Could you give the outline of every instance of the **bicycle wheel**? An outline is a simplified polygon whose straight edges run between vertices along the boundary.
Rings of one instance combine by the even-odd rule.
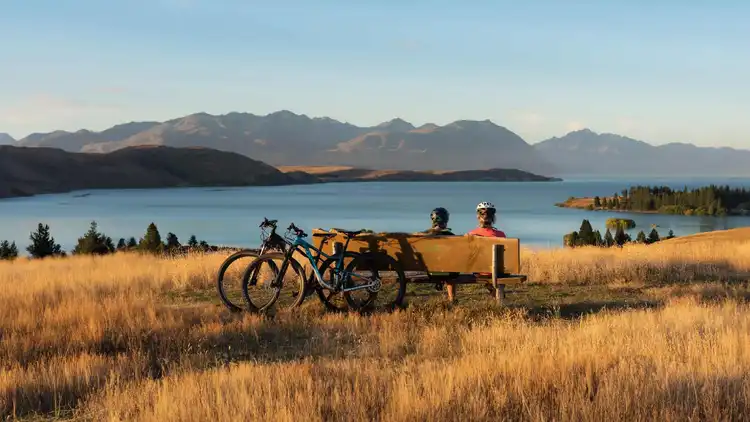
[[[227,257],[220,267],[216,279],[217,291],[220,299],[227,309],[232,312],[241,312],[243,309],[242,297],[240,284],[246,268],[235,271],[235,268],[230,271],[230,267],[234,262],[243,258],[250,258],[254,260],[260,255],[256,252],[251,250],[240,250]],[[233,292],[230,288],[230,284],[237,284],[237,292]],[[232,282],[236,279],[236,283]]]
[[[348,311],[348,305],[340,291],[332,291],[319,284],[313,273],[311,281],[314,285],[315,290],[320,300],[327,310],[337,312]],[[340,273],[336,270],[338,262],[338,257],[332,257],[325,260],[319,267],[319,271],[323,279],[328,285],[336,285],[335,276]],[[351,251],[344,251],[344,262],[342,266],[345,269],[355,258],[359,253]]]
[[[359,255],[350,262],[345,271],[344,289],[371,284],[371,280],[380,280],[375,286],[362,288],[356,290],[344,291],[343,295],[349,307],[355,311],[374,310],[381,310],[390,311],[401,307],[406,290],[406,277],[399,263],[392,257],[385,253],[379,252],[366,252]]]
[[[242,280],[242,290],[246,308],[252,313],[265,312],[275,305],[281,310],[289,310],[299,306],[305,298],[305,276],[301,266],[294,258],[290,257],[288,265],[281,279],[281,284],[274,286],[273,284],[286,258],[284,253],[265,253],[257,258],[246,270]],[[292,267],[292,272],[287,271]]]

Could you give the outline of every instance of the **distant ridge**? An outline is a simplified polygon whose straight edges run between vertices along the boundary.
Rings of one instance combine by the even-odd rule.
[[[625,136],[582,129],[532,145],[510,130],[489,120],[459,120],[443,125],[429,123],[418,127],[398,117],[371,127],[362,127],[327,117],[309,117],[286,109],[265,115],[236,112],[220,115],[196,113],[162,122],[149,121],[124,123],[100,132],[83,129],[75,132],[58,131],[32,134],[14,144],[24,146],[60,148],[70,152],[109,152],[136,145],[197,146],[238,153],[275,166],[314,166],[341,165],[362,168],[424,171],[431,170],[471,170],[479,168],[512,168],[548,176],[588,175],[605,176],[633,175],[642,176],[706,175],[725,176],[749,176],[750,168],[746,163],[750,156],[750,151],[728,148],[704,148],[685,143],[675,143],[657,146]]]
[[[545,160],[524,140],[508,129],[488,121],[461,120],[442,126],[428,124],[417,129],[413,124],[397,117],[372,127],[360,127],[326,117],[311,117],[286,110],[281,110],[264,116],[236,112],[220,115],[197,113],[163,122],[130,122],[99,132],[80,130],[76,132],[57,131],[46,134],[32,134],[20,141],[18,145],[55,147],[71,152],[88,152],[103,153],[139,145],[163,145],[176,147],[197,146],[238,153],[274,165],[345,165],[378,169],[419,170],[472,170],[478,168],[514,168],[534,173],[553,172],[555,167]]]
[[[125,148],[109,154],[94,154],[72,153],[53,148],[0,146],[0,198],[52,193],[59,193],[85,189],[114,189],[212,186],[282,185],[320,182],[316,177],[298,173],[284,173],[271,166],[238,154],[203,148],[177,148],[161,146],[141,146]]]
[[[567,134],[561,137],[554,137],[534,145],[535,149],[546,159],[554,162],[559,170],[558,175],[665,176],[683,175],[696,176],[750,176],[750,150],[737,149],[725,147],[699,147],[686,143],[672,143],[656,146],[646,142],[611,133],[597,133],[589,129],[581,129]]]

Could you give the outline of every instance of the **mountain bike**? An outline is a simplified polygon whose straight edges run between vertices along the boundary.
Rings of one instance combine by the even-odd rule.
[[[235,302],[241,302],[241,299],[234,302],[228,297],[227,290],[225,285],[227,272],[232,264],[236,261],[243,258],[249,258],[256,259],[261,255],[269,251],[275,251],[284,252],[288,245],[284,238],[276,233],[277,225],[277,220],[268,220],[265,216],[260,225],[261,233],[261,243],[260,250],[245,249],[238,251],[227,257],[220,267],[218,272],[216,281],[218,294],[223,304],[232,312],[240,312],[244,310],[244,304]]]
[[[317,291],[320,299],[328,307],[340,310],[349,309],[359,312],[376,307],[376,301],[379,297],[385,301],[383,308],[390,310],[402,305],[406,287],[406,277],[397,261],[392,257],[384,253],[375,251],[357,252],[346,250],[351,238],[364,232],[364,230],[350,231],[337,229],[334,233],[317,233],[313,235],[324,237],[320,249],[305,241],[306,233],[291,223],[285,236],[289,247],[284,253],[271,252],[260,255],[247,269],[242,283],[245,302],[250,312],[265,312],[275,305],[279,299],[290,299],[279,307],[287,311],[300,306],[311,290]],[[342,233],[347,241],[330,255],[321,250],[327,239],[334,237]],[[258,285],[258,279],[262,277],[261,290],[270,292],[270,298],[266,300],[258,300],[257,295],[251,295],[250,288]],[[302,253],[306,261],[312,268],[312,275],[307,279],[301,265],[293,255],[298,252]],[[347,306],[337,306],[332,299],[341,292]],[[395,274],[395,292],[390,291],[391,283],[382,283],[386,274],[392,276],[384,279],[391,280]],[[290,265],[297,279],[290,282],[286,279]],[[265,264],[269,267],[271,273],[259,278]],[[282,293],[283,287],[290,287],[292,291],[288,296]],[[320,257],[325,258],[320,267],[315,266]],[[362,299],[357,298],[359,293],[365,294]],[[382,290],[385,285],[389,290]],[[275,261],[282,261],[278,265]]]

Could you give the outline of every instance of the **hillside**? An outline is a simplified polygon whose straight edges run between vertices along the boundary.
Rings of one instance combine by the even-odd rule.
[[[269,165],[238,154],[202,148],[132,147],[119,150],[109,154],[90,154],[65,152],[59,149],[0,146],[0,198],[48,193],[58,193],[84,189],[154,188],[171,187],[208,186],[280,185],[302,183],[314,183],[318,181],[314,176],[298,173],[284,173]]]
[[[401,170],[464,170],[494,168],[515,168],[527,171],[546,174],[555,171],[554,166],[540,159],[538,153],[519,136],[507,129],[488,121],[475,121],[461,120],[442,127],[425,127],[404,132],[393,132],[377,131],[367,133],[349,141],[340,143],[325,158],[327,164],[382,169],[386,168]]]
[[[568,133],[562,137],[555,137],[539,143],[533,147],[546,159],[552,161],[560,170],[559,174],[628,176],[668,176],[677,175],[708,176],[750,176],[750,150],[739,150],[731,148],[718,148],[698,147],[690,144],[676,143],[654,146],[648,143],[623,136],[607,133],[597,133],[586,129]]]
[[[538,181],[559,181],[559,179],[542,176],[514,169],[498,169],[455,171],[418,171],[396,170],[379,170],[349,167],[345,166],[326,166],[316,167],[291,166],[278,168],[283,172],[302,172],[316,176],[323,182],[387,181],[399,182],[404,181]]]
[[[12,145],[15,143],[15,139],[6,133],[0,133],[0,145]]]
[[[702,244],[706,245],[710,243],[745,243],[750,242],[750,227],[744,227],[735,229],[719,230],[694,234],[693,235],[681,236],[666,240],[662,240],[659,244],[669,245],[680,244]]]
[[[443,126],[429,124],[418,128],[399,117],[372,127],[361,127],[328,118],[313,118],[283,110],[263,116],[246,113],[231,113],[224,115],[194,114],[160,123],[153,122],[133,123],[124,128],[95,132],[84,130],[72,133],[59,131],[47,134],[33,134],[19,141],[21,146],[51,146],[73,152],[90,152],[103,153],[137,145],[162,145],[176,147],[198,146],[239,153],[275,166],[286,165],[314,166],[319,165],[343,165],[379,169],[424,170],[467,170],[479,168],[514,168],[544,174],[552,173],[555,169],[521,138],[509,130],[488,121],[459,121]]]

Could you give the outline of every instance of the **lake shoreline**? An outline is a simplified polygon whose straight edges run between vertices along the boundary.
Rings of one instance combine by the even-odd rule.
[[[209,189],[263,187],[296,186],[303,186],[327,184],[362,183],[384,182],[391,183],[431,182],[452,183],[468,182],[477,183],[529,183],[562,182],[563,179],[535,175],[538,179],[523,180],[511,179],[507,180],[493,179],[479,179],[481,178],[462,180],[437,178],[433,179],[410,179],[406,178],[400,179],[396,177],[390,178],[320,178],[315,182],[302,181],[295,183],[273,184],[244,184],[228,185],[222,184],[208,185],[200,184],[175,186],[171,185],[148,187],[120,187],[116,188],[104,187],[79,188],[54,190],[39,192],[29,192],[18,189],[12,190],[10,194],[0,193],[0,201],[14,199],[36,197],[46,195],[71,194],[78,192],[117,190],[153,190],[183,188],[205,188]],[[315,177],[315,173],[309,175]]]
[[[612,209],[600,207],[594,207],[594,197],[578,197],[569,199],[561,203],[555,203],[555,207],[574,209],[578,209],[588,211],[629,213],[636,214],[645,214],[668,215],[673,215],[675,214],[660,213],[657,211],[627,210],[621,209]]]
[[[652,215],[677,216],[687,216],[710,217],[720,218],[725,217],[739,217],[746,216],[748,215],[741,212],[727,212],[726,215],[714,215],[692,214],[681,214],[661,212],[657,210],[642,210],[620,209],[614,209],[594,206],[595,201],[595,197],[573,197],[575,198],[570,198],[563,202],[555,203],[555,206],[561,208],[577,209],[587,211],[635,214]]]

